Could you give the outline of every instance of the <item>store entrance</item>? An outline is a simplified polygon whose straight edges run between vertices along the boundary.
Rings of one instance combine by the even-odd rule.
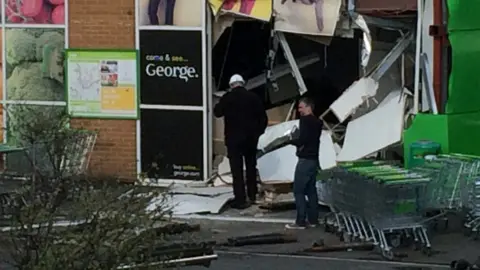
[[[299,86],[292,74],[291,66],[280,45],[276,52],[276,56],[273,64],[269,65],[277,76],[275,78],[276,88],[266,81],[266,74],[269,50],[272,49],[271,24],[262,22],[250,20],[237,20],[221,34],[214,46],[212,58],[212,74],[215,84],[212,91],[223,91],[228,89],[228,81],[231,75],[239,73],[247,80],[247,85],[253,85],[250,89],[263,98],[266,107],[269,111],[269,121],[272,123],[284,121],[286,110],[300,95],[298,91]],[[305,95],[314,99],[316,103],[315,113],[320,116],[334,100],[350,85],[359,77],[359,39],[356,35],[352,38],[333,38],[328,46],[303,36],[292,34],[285,34],[286,39],[297,64],[300,68],[301,76],[308,90]],[[221,119],[213,119],[214,138],[213,151],[215,155],[223,155],[225,151],[223,144],[223,124]],[[311,61],[314,57],[317,61]]]

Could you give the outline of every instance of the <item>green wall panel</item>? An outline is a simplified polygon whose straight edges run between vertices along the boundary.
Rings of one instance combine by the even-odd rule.
[[[452,64],[449,82],[448,100],[446,110],[447,114],[454,113],[468,113],[480,111],[480,19],[479,15],[480,7],[480,0],[471,1],[447,0],[449,12],[448,25],[449,38],[452,50]]]
[[[412,143],[419,140],[428,140],[436,142],[441,144],[442,148],[441,149],[442,153],[449,153],[450,151],[449,147],[448,126],[449,123],[447,115],[419,114],[414,118],[414,119],[410,127],[404,131],[403,137],[404,143],[404,156],[405,166],[408,167],[408,159],[410,152],[409,148]]]

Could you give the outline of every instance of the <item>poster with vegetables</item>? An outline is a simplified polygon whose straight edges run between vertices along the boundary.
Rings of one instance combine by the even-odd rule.
[[[133,50],[118,51],[102,50],[77,50],[73,49],[66,52],[66,66],[67,74],[66,78],[67,96],[67,105],[70,115],[74,117],[105,118],[134,119],[138,119],[138,102],[137,87],[138,83],[137,58],[137,52]]]
[[[5,69],[6,73],[6,99],[11,100],[36,101],[65,101],[64,78],[64,55],[65,37],[63,29],[20,28],[5,28],[5,55],[6,65]]]
[[[64,110],[64,106],[55,106],[48,103],[53,102],[65,101],[64,71],[65,35],[65,30],[49,28],[11,28],[7,26],[4,30],[4,45],[3,52],[5,61],[1,63],[4,67],[5,89],[4,100],[19,102],[14,105],[8,107],[8,116],[6,120],[6,131],[9,143],[16,145],[23,145],[26,129],[25,122],[35,122],[38,126],[46,127],[58,124],[62,117]],[[26,160],[19,160],[18,164],[25,164]],[[9,157],[9,168],[14,162]],[[32,105],[42,103],[46,105]],[[32,104],[27,106],[24,102]]]
[[[5,3],[5,7],[6,23],[17,24],[56,24],[61,25],[65,24],[65,0],[3,0]]]

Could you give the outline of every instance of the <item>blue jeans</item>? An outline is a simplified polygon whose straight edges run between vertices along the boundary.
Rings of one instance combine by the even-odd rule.
[[[318,166],[318,160],[300,159],[299,158],[295,171],[293,189],[297,213],[296,224],[305,227],[307,219],[309,224],[318,224],[318,196],[316,188],[316,178]],[[308,197],[308,203],[307,201],[305,197]]]

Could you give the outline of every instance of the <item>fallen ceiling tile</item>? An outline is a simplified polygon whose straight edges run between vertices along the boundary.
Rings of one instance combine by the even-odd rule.
[[[232,185],[233,181],[232,175],[230,174],[231,175],[225,174],[227,175],[217,175],[213,180],[213,185],[214,187],[227,186]]]
[[[368,77],[364,77],[356,81],[348,88],[344,91],[340,97],[331,104],[329,108],[333,112],[340,122],[344,122],[353,112],[369,98],[375,96],[378,88],[378,82]]]
[[[262,182],[275,181],[293,181],[295,168],[298,159],[296,155],[296,146],[289,145],[271,152],[259,158],[257,162],[257,166],[260,178]]]
[[[402,91],[398,90],[392,92],[379,104],[377,108],[366,114],[348,123],[346,131],[345,140],[342,149],[337,157],[337,161],[341,162],[358,160],[368,155],[379,151],[391,145],[401,141],[403,129],[405,105],[405,97]]]
[[[163,197],[156,200],[153,200],[147,208],[147,211],[151,211],[157,207],[164,207],[167,209],[171,209],[173,215],[205,214],[218,214],[221,210],[228,202],[234,198],[233,192],[231,192],[212,197],[192,195],[193,194],[184,194],[168,196],[166,199]]]
[[[319,164],[321,169],[324,170],[332,168],[336,166],[337,165],[336,160],[337,155],[334,143],[333,142],[331,134],[329,131],[323,131],[321,135],[320,141],[320,145]]]
[[[201,187],[197,188],[189,187],[176,187],[169,191],[170,194],[187,194],[200,196],[204,196],[213,197],[232,192],[232,188],[230,187]]]
[[[261,136],[258,142],[257,149],[262,150],[275,140],[280,137],[284,136],[285,134],[290,132],[290,130],[296,126],[297,128],[299,125],[299,120],[294,120],[290,121],[284,122],[271,126],[269,126]]]
[[[295,167],[298,160],[296,153],[296,147],[292,145],[288,145],[265,154],[258,159],[257,166],[259,172],[260,178],[262,182],[279,181],[293,181]],[[260,138],[257,148],[261,150],[265,149],[273,142],[291,131],[294,127],[298,127],[299,123],[299,120],[292,120],[268,127],[264,133]],[[336,149],[330,134],[328,131],[322,131],[322,135],[320,138],[320,144],[319,161],[322,169],[330,168],[336,165]]]

